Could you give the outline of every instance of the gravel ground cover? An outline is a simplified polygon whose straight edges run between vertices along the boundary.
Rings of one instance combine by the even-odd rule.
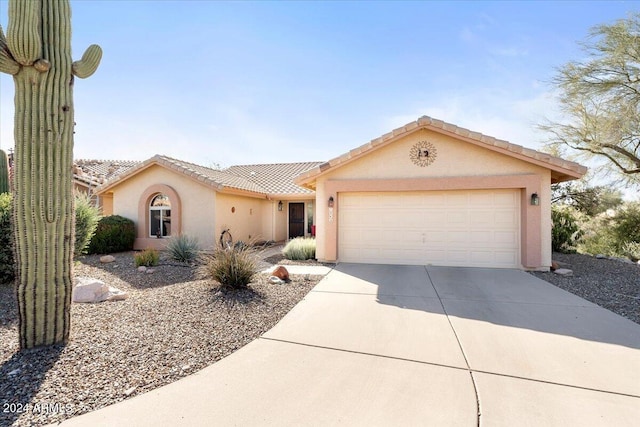
[[[96,304],[73,304],[71,342],[67,345],[18,352],[17,311],[11,286],[0,286],[0,426],[42,425],[55,422],[109,405],[180,379],[224,357],[253,340],[272,327],[320,280],[322,276],[294,276],[292,282],[284,286],[268,284],[268,275],[260,275],[247,291],[220,291],[214,284],[194,278],[193,268],[163,260],[153,274],[139,273],[134,266],[132,253],[116,254],[116,263],[101,264],[97,256],[83,257],[75,266],[75,275],[98,278],[129,293],[129,300]],[[563,277],[550,272],[534,272],[536,276],[640,324],[640,266],[575,254],[555,254],[553,258],[574,271],[574,277]],[[271,248],[264,256],[262,267],[276,263],[289,264],[307,264],[315,262],[288,262],[280,257],[278,248]]]
[[[629,264],[610,259],[597,259],[589,255],[575,254],[567,254],[553,253],[553,259],[561,263],[559,267],[571,269],[573,273],[573,277],[566,277],[550,272],[533,272],[532,274],[561,288],[620,315],[640,324],[640,264]]]
[[[270,329],[296,304],[306,295],[322,276],[293,276],[290,283],[283,285],[268,284],[268,274],[259,275],[246,291],[221,291],[214,283],[196,279],[193,268],[165,260],[150,274],[138,272],[134,266],[133,253],[117,254],[115,263],[101,264],[97,256],[84,256],[75,266],[75,275],[95,277],[130,294],[128,300],[93,304],[72,304],[72,330],[69,344],[18,352],[18,331],[17,310],[12,286],[0,285],[0,426],[26,426],[52,423],[115,403],[172,382],[201,369],[235,351]]]

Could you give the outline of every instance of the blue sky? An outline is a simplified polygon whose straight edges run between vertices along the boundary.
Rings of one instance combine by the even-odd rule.
[[[77,60],[89,44],[99,43],[104,51],[101,67],[87,80],[75,79],[76,130],[75,158],[126,159],[143,160],[159,153],[205,165],[328,160],[425,114],[538,150],[544,137],[534,126],[546,117],[558,117],[549,81],[556,67],[583,55],[577,42],[585,39],[591,26],[626,17],[629,12],[640,11],[640,2],[262,2],[82,0],[72,1],[73,57]],[[0,147],[6,150],[13,145],[13,80],[3,73],[0,77]],[[0,0],[0,24],[7,26],[7,0]]]

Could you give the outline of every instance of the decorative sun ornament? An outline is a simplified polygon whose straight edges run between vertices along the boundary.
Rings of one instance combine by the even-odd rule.
[[[430,142],[426,141],[420,141],[415,144],[410,150],[409,156],[412,162],[420,167],[424,167],[428,166],[434,162],[437,156],[437,150],[434,145]]]

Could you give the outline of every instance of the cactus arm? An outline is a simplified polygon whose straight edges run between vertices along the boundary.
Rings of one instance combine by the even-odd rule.
[[[102,56],[102,50],[99,46],[94,44],[88,47],[80,60],[73,62],[72,67],[72,73],[76,76],[80,78],[86,78],[92,75],[97,69],[100,63]]]
[[[12,75],[14,75],[18,73],[20,69],[20,65],[14,60],[9,50],[5,36],[1,25],[0,27],[0,71]]]
[[[8,193],[10,191],[9,178],[8,164],[7,157],[4,151],[0,149],[0,194],[4,193]]]
[[[41,13],[42,11],[42,0],[29,0],[27,1],[10,1],[8,7],[9,20],[7,34],[7,44],[14,60],[20,64],[26,66],[32,65],[36,61],[42,57]]]

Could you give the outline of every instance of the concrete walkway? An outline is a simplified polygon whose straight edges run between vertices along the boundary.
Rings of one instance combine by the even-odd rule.
[[[549,426],[585,425],[636,426],[640,417],[640,326],[523,272],[513,270],[340,264],[272,330],[227,358],[184,379],[126,401],[64,422],[66,426],[251,425],[318,425]]]

